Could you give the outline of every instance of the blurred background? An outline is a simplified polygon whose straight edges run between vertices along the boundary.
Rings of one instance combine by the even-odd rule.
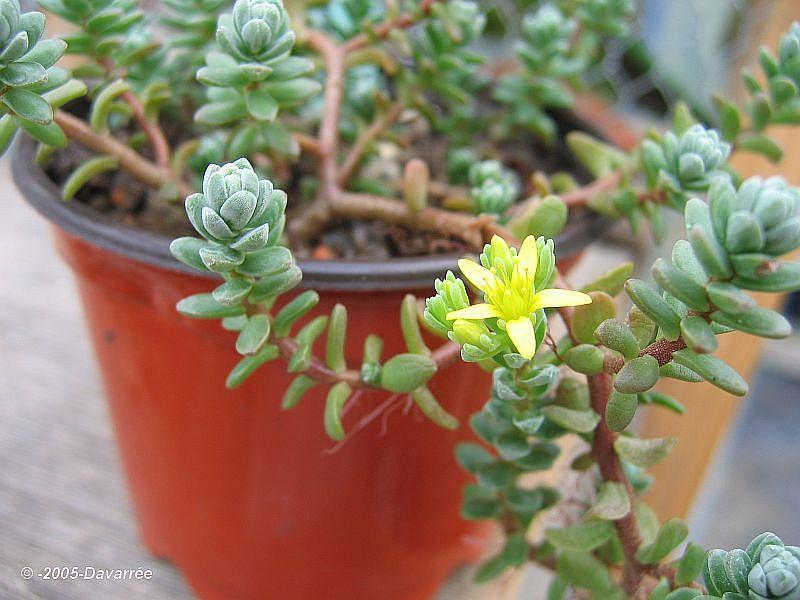
[[[191,594],[178,571],[146,553],[138,540],[135,522],[118,461],[98,375],[70,273],[51,247],[46,223],[20,200],[10,177],[7,159],[0,160],[0,188],[3,192],[0,274],[0,545],[0,598],[191,598]],[[655,470],[658,478],[647,499],[663,516],[688,516],[694,541],[709,547],[743,547],[758,531],[773,530],[787,540],[800,541],[800,380],[800,338],[763,344],[759,339],[733,335],[724,338],[720,355],[751,379],[751,394],[745,399],[735,399],[709,386],[669,384],[669,392],[685,402],[689,412],[681,418],[659,412],[638,425],[645,436],[678,435],[681,441],[673,454]],[[740,68],[754,62],[760,39],[773,48],[781,32],[800,16],[798,0],[640,0],[636,37],[607,46],[605,59],[592,76],[622,114],[642,124],[658,126],[668,103],[676,97],[686,98],[700,115],[709,105],[713,91],[738,92]],[[155,572],[152,581],[65,583],[57,588],[42,581],[22,581],[19,568],[80,563],[149,568]],[[623,226],[602,239],[574,277],[577,282],[630,255],[641,264],[650,264],[652,249]],[[519,581],[476,592],[458,580],[443,597],[521,597],[537,600],[544,597],[543,574],[531,570]],[[760,159],[737,157],[737,166],[745,174],[779,173],[795,184],[800,184],[800,147],[790,131],[778,131],[787,155],[777,170]],[[800,319],[800,303],[797,298],[779,299],[796,324]],[[501,0],[483,0],[501,12],[509,7]]]

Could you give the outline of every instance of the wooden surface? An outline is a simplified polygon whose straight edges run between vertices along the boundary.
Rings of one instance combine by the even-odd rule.
[[[666,460],[651,470],[656,477],[656,483],[648,493],[647,500],[656,510],[662,519],[674,516],[687,516],[698,493],[705,481],[707,473],[738,414],[743,400],[707,384],[693,384],[666,379],[658,388],[684,402],[688,412],[681,417],[663,410],[650,409],[641,431],[644,437],[678,436],[679,443]],[[791,183],[800,185],[800,148],[797,128],[782,127],[770,130],[771,135],[781,143],[785,151],[785,158],[778,167],[760,157],[749,154],[733,156],[733,165],[743,176],[781,174]],[[731,365],[750,382],[764,343],[763,339],[735,332],[720,337],[720,348],[717,355]],[[774,49],[780,37],[793,21],[800,19],[800,3],[796,0],[780,0],[775,2],[761,38],[768,47]],[[778,309],[784,298],[779,294],[756,294],[761,305]],[[755,72],[755,57],[751,64]]]

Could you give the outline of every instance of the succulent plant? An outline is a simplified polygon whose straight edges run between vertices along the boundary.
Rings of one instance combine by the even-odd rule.
[[[12,115],[27,123],[46,125],[53,119],[53,112],[50,104],[41,97],[41,90],[47,85],[49,76],[58,75],[52,68],[64,51],[66,44],[60,40],[41,40],[44,29],[44,16],[38,12],[21,13],[18,0],[1,0],[0,5],[0,80],[4,85],[0,93],[0,101],[3,113]]]
[[[723,141],[715,130],[710,130],[699,124],[695,124],[679,136],[668,131],[658,143],[651,140],[644,140],[642,148],[645,171],[651,186],[679,194],[686,191],[700,191],[708,189],[713,178],[717,176],[730,154],[731,148],[730,144]]]
[[[502,215],[511,205],[515,201],[518,191],[518,186],[514,172],[506,169],[498,161],[484,161],[472,164],[469,170],[470,196],[475,214],[488,213]]]
[[[769,124],[800,124],[800,25],[791,26],[774,56],[765,49],[760,60],[765,82],[745,76],[750,96],[743,106],[716,98],[718,131],[698,122],[684,103],[676,105],[670,130],[651,134],[632,150],[622,150],[580,131],[565,135],[566,146],[593,181],[562,173],[544,174],[512,154],[532,141],[555,142],[558,131],[550,109],[569,107],[589,68],[603,61],[603,38],[630,34],[631,0],[515,2],[524,11],[514,60],[494,79],[479,68],[486,56],[478,44],[489,12],[483,4],[466,0],[293,2],[286,7],[278,0],[167,0],[167,15],[146,15],[133,0],[40,0],[41,5],[76,26],[65,38],[68,51],[84,59],[75,71],[89,86],[55,64],[66,44],[42,38],[44,16],[21,12],[17,0],[0,0],[0,149],[21,129],[38,140],[40,162],[73,139],[95,153],[66,177],[61,194],[68,200],[99,173],[121,171],[147,187],[146,202],[164,209],[180,194],[197,236],[177,238],[169,247],[179,261],[222,278],[212,291],[183,298],[177,308],[183,316],[221,320],[241,358],[228,375],[227,386],[236,388],[268,361],[282,360],[295,377],[281,404],[290,410],[317,384],[328,388],[322,419],[325,431],[337,442],[345,438],[345,405],[363,390],[405,395],[435,424],[453,430],[459,423],[433,395],[428,380],[460,357],[492,372],[491,396],[469,423],[485,445],[460,444],[456,460],[475,478],[465,491],[462,514],[469,519],[496,519],[507,534],[502,550],[477,571],[481,581],[533,559],[556,570],[548,597],[561,600],[569,590],[609,600],[638,597],[656,574],[649,600],[687,600],[708,593],[726,600],[800,600],[800,550],[766,533],[744,550],[706,552],[694,543],[673,563],[669,555],[688,538],[687,527],[677,518],[660,523],[639,495],[651,481],[644,470],[664,459],[676,443],[672,438],[641,439],[628,430],[640,408],[653,406],[681,413],[681,404],[653,388],[661,377],[708,382],[732,394],[745,395],[748,383],[716,354],[718,334],[736,330],[761,337],[786,338],[792,328],[783,315],[759,306],[747,291],[788,292],[800,289],[800,263],[781,256],[800,246],[800,192],[778,178],[741,180],[727,160],[733,148],[780,159],[782,149],[764,132]],[[280,188],[299,191],[291,238],[315,243],[331,218],[376,220],[458,241],[478,254],[436,281],[421,316],[417,299],[409,293],[398,308],[405,351],[385,358],[379,336],[366,336],[360,369],[348,366],[347,308],[339,304],[326,314],[310,314],[320,299],[314,290],[295,291],[303,275],[285,239],[287,195]],[[575,208],[649,221],[656,236],[665,232],[664,209],[680,210],[687,232],[651,270],[653,282],[631,278],[633,264],[623,264],[574,290],[557,274],[555,241]],[[524,474],[551,468],[560,450],[554,440],[569,434],[592,446],[570,464],[577,471],[593,470],[588,501],[570,502],[570,525],[546,528],[543,543],[533,546],[525,534],[537,514],[561,501],[555,489],[529,486]],[[90,88],[87,115],[58,109]],[[625,290],[634,307],[621,315],[614,298]],[[421,326],[449,341],[432,350]],[[706,563],[706,591],[693,583]],[[155,20],[174,31],[172,35],[156,35]],[[547,319],[563,320],[563,336]],[[315,356],[317,341],[324,342],[324,356]]]
[[[800,596],[800,548],[786,545],[773,533],[762,533],[751,541],[746,550],[736,549],[731,551],[715,550],[709,552],[704,569],[704,578],[710,594],[732,600],[797,600]]]

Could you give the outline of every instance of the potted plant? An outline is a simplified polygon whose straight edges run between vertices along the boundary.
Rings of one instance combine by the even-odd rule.
[[[483,69],[472,47],[485,21],[479,5],[461,0],[393,3],[335,0],[321,6],[266,0],[169,0],[161,22],[174,32],[161,44],[133,1],[40,0],[41,6],[77,27],[63,39],[42,39],[43,14],[21,12],[16,0],[0,0],[4,38],[0,58],[0,140],[6,148],[18,129],[27,133],[14,154],[14,176],[27,198],[54,222],[57,245],[76,273],[109,396],[119,445],[145,541],[153,551],[176,562],[201,597],[429,597],[456,564],[479,557],[492,521],[499,520],[509,537],[503,551],[478,571],[482,580],[531,558],[557,569],[554,598],[570,587],[590,590],[597,598],[701,593],[681,588],[694,579],[706,553],[691,545],[677,568],[663,561],[687,535],[680,522],[657,523],[635,494],[647,483],[641,470],[668,453],[671,440],[640,440],[625,431],[640,403],[679,409],[677,402],[650,390],[660,376],[710,381],[734,393],[745,393],[744,381],[713,356],[716,335],[732,329],[773,337],[788,335],[788,325],[779,314],[757,308],[743,290],[786,291],[799,287],[797,264],[776,259],[800,243],[796,190],[777,180],[739,182],[726,161],[732,146],[778,158],[780,150],[762,131],[768,124],[796,122],[800,28],[787,33],[777,58],[763,54],[767,87],[748,76],[752,100],[743,108],[718,98],[721,134],[696,122],[685,105],[676,107],[672,132],[650,133],[636,148],[621,150],[581,130],[564,135],[571,88],[604,37],[623,33],[631,3],[600,0],[536,7],[522,19],[514,69]],[[603,222],[596,214],[648,221],[659,238],[666,207],[685,212],[688,238],[652,269],[658,287],[630,278],[632,265],[622,265],[580,290],[571,290],[556,268],[555,255],[577,250]],[[601,473],[590,511],[533,545],[524,534],[537,513],[559,501],[555,489],[524,487],[523,474],[550,468],[559,449],[551,441],[572,432],[591,442],[593,449],[572,466]],[[709,554],[706,592],[791,597],[797,554],[773,536],[759,538],[747,553]],[[457,428],[472,412],[471,427],[494,451],[470,441],[456,450],[465,474],[454,468],[451,448],[469,434]],[[473,304],[463,281],[452,272],[457,256],[479,251],[479,263],[463,258],[457,266],[484,301]],[[637,308],[618,320],[613,299],[624,287]],[[568,329],[563,340],[550,337],[547,318],[556,309]],[[72,73],[54,64],[65,50],[84,58]],[[608,574],[615,564],[625,564],[621,579]],[[428,418],[390,417],[397,410]]]

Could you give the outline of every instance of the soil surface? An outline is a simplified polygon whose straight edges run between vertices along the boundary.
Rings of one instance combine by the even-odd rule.
[[[316,238],[292,243],[293,249],[298,257],[312,257],[322,259],[349,258],[380,258],[462,253],[467,247],[459,240],[374,221],[334,220]],[[171,238],[195,234],[186,217],[182,201],[167,200],[123,171],[113,171],[96,176],[78,192],[73,201],[81,202],[114,221],[148,230]],[[577,165],[562,140],[563,136],[551,147],[532,137],[507,141],[498,149],[475,147],[476,152],[488,158],[495,158],[516,171],[526,192],[530,192],[530,175],[538,171],[550,174],[563,171],[569,172],[579,181],[587,181],[586,173]],[[373,180],[384,181],[387,188],[396,186],[402,174],[402,167],[411,157],[423,158],[430,165],[432,181],[447,182],[444,168],[447,145],[443,137],[430,134],[423,126],[401,140],[401,145],[385,144],[378,152],[379,157],[362,168],[362,174]],[[288,219],[303,209],[311,199],[304,199],[303,177],[314,175],[314,162],[304,157],[293,166],[281,165],[281,186],[289,196]],[[53,153],[45,166],[46,173],[57,185],[61,185],[75,168],[94,154],[76,143]],[[561,118],[562,134],[578,127]],[[439,205],[440,199],[432,199],[431,205]],[[169,136],[180,140],[183,136],[178,134]]]

